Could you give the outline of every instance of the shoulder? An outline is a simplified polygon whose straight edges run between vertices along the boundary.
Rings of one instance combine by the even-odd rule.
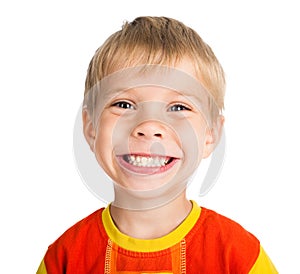
[[[212,210],[202,207],[201,210],[201,214],[198,223],[206,233],[216,236],[218,235],[219,240],[225,241],[228,245],[231,242],[235,242],[239,243],[241,239],[242,240],[249,244],[253,243],[256,247],[259,246],[259,242],[257,238],[253,234],[248,231],[241,225],[235,221],[227,217]]]
[[[52,273],[58,273],[68,266],[68,269],[75,269],[80,265],[85,265],[87,258],[92,261],[96,261],[97,257],[102,250],[105,249],[107,241],[107,237],[103,227],[102,220],[101,218],[103,209],[102,208],[89,215],[75,224],[67,230],[55,241],[49,246],[44,258],[46,268]]]
[[[101,216],[103,209],[104,208],[101,208],[76,223],[64,232],[50,247],[54,244],[61,243],[59,244],[69,245],[67,244],[74,245],[77,241],[78,243],[81,239],[89,236],[90,232],[95,236],[95,232],[98,235],[101,229]]]
[[[214,270],[214,273],[223,273],[224,267],[231,273],[248,273],[256,261],[260,252],[260,243],[258,239],[239,224],[231,219],[211,210],[201,207],[201,213],[197,223],[192,230],[187,240],[191,243],[191,249],[193,249],[193,254],[198,254],[197,260],[200,260],[207,269],[203,269],[203,271],[210,271]]]

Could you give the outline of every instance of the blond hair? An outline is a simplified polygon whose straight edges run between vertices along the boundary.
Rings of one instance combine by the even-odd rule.
[[[90,62],[85,83],[85,94],[102,79],[112,73],[120,69],[134,66],[151,64],[175,66],[182,58],[187,57],[193,62],[198,77],[202,84],[212,96],[219,110],[224,109],[225,78],[223,70],[212,50],[201,38],[195,31],[177,20],[165,17],[139,17],[130,22],[125,22],[121,30],[111,35],[97,51]]]

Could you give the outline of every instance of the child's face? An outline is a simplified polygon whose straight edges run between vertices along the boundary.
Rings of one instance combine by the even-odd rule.
[[[168,191],[168,188],[180,185],[184,187],[202,159],[209,156],[213,149],[213,140],[208,122],[191,96],[165,87],[149,85],[126,89],[111,98],[108,98],[99,117],[97,127],[94,131],[95,135],[93,149],[99,163],[113,181],[124,188],[136,191],[147,191],[158,190],[162,187],[169,186],[163,191]],[[195,77],[193,66],[188,62],[182,62],[176,67]]]

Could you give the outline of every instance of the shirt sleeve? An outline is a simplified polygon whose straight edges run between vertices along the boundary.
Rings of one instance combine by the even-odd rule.
[[[255,263],[249,273],[250,274],[258,274],[262,273],[267,274],[277,274],[278,272],[270,259],[262,247],[261,245],[260,247],[260,252],[258,257]]]
[[[42,260],[38,269],[36,273],[37,274],[47,274],[46,266],[45,265],[44,260]]]

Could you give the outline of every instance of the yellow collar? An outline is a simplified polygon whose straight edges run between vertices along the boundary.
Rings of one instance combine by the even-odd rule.
[[[116,244],[122,248],[125,249],[138,252],[154,252],[169,248],[173,246],[182,240],[190,231],[193,227],[197,221],[201,213],[201,209],[196,202],[192,201],[193,205],[192,210],[183,222],[174,230],[168,234],[160,238],[152,239],[141,239],[133,238],[122,233],[118,229],[115,225],[111,217],[109,210],[109,206],[105,208],[102,214],[102,221],[106,232],[111,240]]]

